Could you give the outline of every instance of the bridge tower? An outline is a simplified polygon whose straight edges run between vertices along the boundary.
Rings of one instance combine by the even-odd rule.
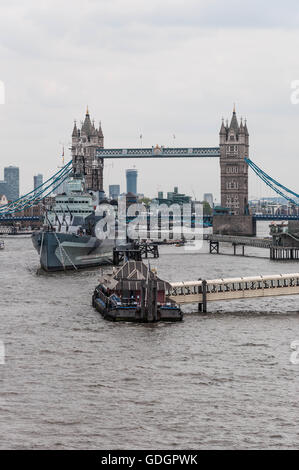
[[[248,197],[248,166],[244,159],[249,156],[249,135],[246,122],[243,124],[242,118],[239,126],[234,106],[230,125],[226,124],[222,121],[220,132],[220,159],[221,181],[221,206],[225,208],[229,209],[229,213],[216,213],[213,217],[213,234],[254,236],[256,233],[256,223],[254,218],[249,214]]]
[[[85,163],[85,174],[86,172],[85,181],[86,189],[94,191],[103,190],[103,168],[104,164],[103,159],[96,157],[96,148],[104,148],[104,138],[100,122],[98,129],[95,127],[94,122],[91,121],[88,108],[87,107],[85,118],[80,128],[78,128],[75,120],[72,136],[72,151],[73,165],[76,160],[76,156],[83,154]]]
[[[249,147],[249,135],[246,123],[246,120],[244,125],[241,118],[240,126],[239,126],[234,107],[230,124],[228,127],[228,120],[225,126],[223,119],[220,131],[220,157],[221,179],[221,206],[229,209],[232,215],[249,215],[248,204],[248,166],[243,158],[248,157]]]

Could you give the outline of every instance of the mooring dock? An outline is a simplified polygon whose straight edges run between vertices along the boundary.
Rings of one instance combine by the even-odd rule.
[[[175,303],[180,304],[197,303],[200,311],[207,312],[207,303],[213,301],[221,301],[237,299],[266,297],[273,296],[294,295],[299,294],[299,272],[292,274],[285,274],[250,277],[244,277],[221,279],[192,281],[186,282],[171,282],[170,287],[166,293],[167,298]]]
[[[114,248],[113,253],[113,263],[116,267],[122,262],[126,261],[124,260],[142,261],[142,259],[155,258],[159,258],[159,253],[158,244],[155,242],[143,242],[139,243],[134,243]]]
[[[233,249],[233,255],[240,255],[245,256],[245,246],[260,248],[269,249],[270,257],[271,260],[284,261],[299,260],[299,247],[291,246],[280,246],[273,244],[273,238],[263,238],[239,236],[235,236],[215,234],[209,234],[204,237],[209,243],[209,250],[211,254],[220,254],[220,243],[227,243],[232,245]],[[238,247],[240,247],[242,251],[238,254]]]
[[[110,273],[103,273],[100,279],[100,282],[94,291],[92,298],[92,305],[102,314],[105,319],[113,321],[138,322],[146,323],[162,321],[181,321],[183,317],[180,307],[167,299],[165,295],[166,289],[170,289],[170,284],[157,277],[155,272],[145,265],[142,261],[130,260],[116,270],[116,268]]]

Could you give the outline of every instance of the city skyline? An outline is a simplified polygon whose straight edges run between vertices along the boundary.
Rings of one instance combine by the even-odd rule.
[[[25,196],[20,191],[21,176],[19,167],[12,165],[3,168],[2,173],[3,171],[3,178],[0,182],[0,195],[5,195],[9,201],[13,201],[19,198],[21,196]],[[43,175],[39,173],[32,175],[32,187],[30,191],[34,190],[41,186],[43,182]]]

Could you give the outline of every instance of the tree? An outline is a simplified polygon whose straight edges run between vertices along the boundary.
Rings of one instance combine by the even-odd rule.
[[[203,215],[212,215],[212,209],[209,204],[208,202],[204,201],[202,202],[203,206]]]
[[[143,198],[138,201],[142,203],[147,207],[150,205],[151,201],[153,200],[147,197],[143,197]]]

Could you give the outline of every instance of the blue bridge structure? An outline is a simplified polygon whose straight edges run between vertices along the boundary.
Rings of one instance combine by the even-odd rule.
[[[3,223],[25,222],[29,221],[30,222],[37,222],[41,220],[41,217],[37,216],[10,216],[6,217],[4,216],[0,216],[0,224]]]
[[[149,148],[96,148],[96,156],[100,159],[122,159],[135,158],[139,159],[150,158],[154,159],[173,158],[220,158],[220,147],[191,147],[175,148],[160,146],[157,145]],[[72,161],[70,161],[51,177],[37,188],[16,200],[12,202],[0,207],[0,223],[11,223],[23,221],[37,221],[41,219],[37,216],[22,216],[20,212],[41,202],[43,198],[49,195],[65,181],[73,172]],[[285,186],[270,176],[251,160],[249,158],[245,158],[246,163],[261,180],[278,194],[295,206],[299,207],[299,194]],[[253,215],[254,219],[267,221],[278,220],[299,220],[299,215],[281,215],[257,214]],[[212,216],[204,216],[204,221],[208,226],[212,221]]]
[[[206,158],[220,158],[220,147],[197,147],[175,148],[171,148],[157,145],[150,148],[97,148],[96,153],[97,157],[105,159],[115,159],[136,158],[140,159],[149,158]]]
[[[279,215],[263,214],[253,214],[253,218],[258,221],[284,221],[295,220],[299,220],[299,215],[283,215],[277,214]]]
[[[253,214],[253,219],[261,221],[278,221],[299,220],[299,215],[285,215],[257,214]],[[42,218],[38,216],[25,217],[19,216],[10,216],[6,217],[4,216],[0,216],[0,223],[7,223],[11,224],[17,222],[39,222]],[[212,226],[213,220],[213,215],[204,215],[202,219],[203,225],[207,227]],[[128,217],[128,222],[131,222],[135,217]],[[194,216],[191,220],[191,223],[194,224]]]

